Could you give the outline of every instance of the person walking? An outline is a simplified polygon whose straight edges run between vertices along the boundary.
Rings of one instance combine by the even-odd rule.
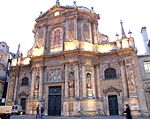
[[[44,112],[44,108],[45,107],[41,106],[41,119],[43,118]]]
[[[40,118],[40,106],[38,105],[36,109],[36,119]]]
[[[132,119],[131,111],[128,104],[126,104],[126,110],[123,112],[126,113],[126,118],[128,119]]]

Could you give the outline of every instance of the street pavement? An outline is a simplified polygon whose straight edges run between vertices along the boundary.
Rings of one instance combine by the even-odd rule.
[[[69,119],[67,118],[72,119],[127,119],[123,116],[102,116],[88,117],[70,117],[58,116],[60,117],[56,116],[45,116],[41,119]],[[33,116],[29,115],[12,115],[10,119],[36,119],[36,117],[32,115]],[[133,117],[133,119],[150,119],[150,117]],[[42,118],[37,118],[40,119]]]

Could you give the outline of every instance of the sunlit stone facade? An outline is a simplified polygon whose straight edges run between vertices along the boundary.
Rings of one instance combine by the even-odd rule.
[[[35,37],[35,41],[32,48],[28,52],[28,58],[18,58],[13,60],[7,97],[7,103],[12,104],[16,103],[22,105],[28,114],[36,114],[36,106],[39,104],[44,106],[46,115],[82,116],[83,115],[89,116],[100,115],[122,115],[125,108],[124,105],[129,104],[131,108],[133,115],[147,114],[147,110],[141,77],[139,67],[137,52],[134,43],[133,37],[117,39],[115,42],[109,42],[109,38],[105,35],[99,32],[98,27],[98,20],[100,19],[99,15],[95,13],[91,10],[85,7],[71,6],[61,6],[58,2],[57,4],[42,14],[36,19],[36,23],[33,30]]]
[[[4,93],[4,86],[6,83],[7,79],[6,78],[7,64],[9,56],[9,48],[7,44],[8,43],[2,42],[0,42],[0,104],[5,102],[5,99],[3,91]]]

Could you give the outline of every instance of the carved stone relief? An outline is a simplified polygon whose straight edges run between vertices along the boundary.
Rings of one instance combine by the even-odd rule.
[[[74,65],[73,64],[69,64],[68,67],[68,93],[69,97],[74,97],[75,95],[75,78],[74,69]]]
[[[83,26],[83,41],[87,41],[90,42],[90,36],[89,31],[89,27],[88,23],[85,23]]]
[[[37,75],[34,83],[34,98],[37,99],[39,94],[39,83],[40,77],[38,76]]]
[[[68,84],[69,90],[68,88],[69,97],[74,97],[75,95],[75,81],[74,72],[70,72],[68,78],[69,78],[68,80]]]
[[[91,75],[92,69],[91,65],[86,65],[85,67],[85,71],[86,75],[85,73],[86,77],[86,89],[87,97],[92,97],[93,95],[92,82],[92,76]]]
[[[74,39],[74,25],[73,21],[70,21],[68,27],[69,27],[68,30],[68,39],[69,41],[73,41]]]
[[[133,80],[135,80],[134,77],[133,68],[131,64],[130,65],[126,65],[127,74],[127,78],[128,84],[129,95],[132,94],[130,95],[135,95],[136,93],[135,81]]]
[[[38,47],[42,47],[44,43],[43,42],[43,28],[39,28],[37,31],[36,38],[35,47],[40,48]]]
[[[62,82],[63,81],[61,69],[50,69],[48,73],[48,81],[51,82]]]

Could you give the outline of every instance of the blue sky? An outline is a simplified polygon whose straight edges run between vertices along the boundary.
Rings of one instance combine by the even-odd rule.
[[[132,35],[135,39],[136,45],[137,47],[141,47],[139,51],[142,52],[142,48],[143,46],[141,45],[142,37],[140,31],[141,31],[141,27],[146,26],[147,28],[148,34],[149,36],[150,28],[150,16],[148,12],[150,11],[149,2],[149,0],[76,0],[77,7],[78,6],[85,6],[89,8],[94,7],[94,11],[98,14],[100,14],[101,19],[99,21],[99,31],[109,37],[110,41],[113,41],[117,39],[115,37],[116,31],[119,35],[121,31],[120,24],[120,20],[124,21],[123,22],[124,28],[127,34],[130,29],[134,35]],[[8,45],[10,47],[10,51],[12,52],[16,52],[18,44],[20,43],[21,45],[21,50],[25,56],[27,51],[32,47],[34,40],[32,30],[34,26],[35,22],[35,20],[39,15],[41,11],[44,12],[46,11],[55,4],[56,0],[1,0],[0,3],[0,41],[5,41]],[[73,0],[60,0],[60,4],[63,5],[73,5]]]

